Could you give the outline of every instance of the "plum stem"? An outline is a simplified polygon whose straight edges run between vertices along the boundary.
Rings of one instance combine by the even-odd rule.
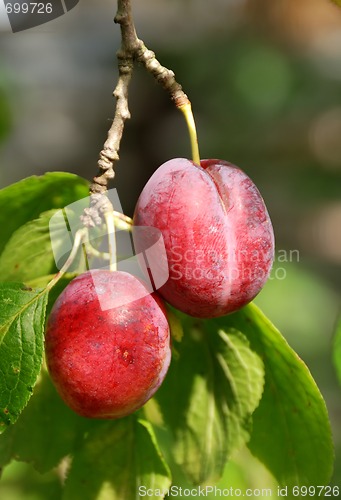
[[[114,222],[114,227],[120,230],[131,232],[132,228],[133,222],[131,218],[121,213],[122,212],[112,211]],[[100,251],[93,247],[91,243],[88,238],[85,238],[84,245],[86,254],[90,256],[90,255],[105,260],[110,261],[110,253]]]
[[[119,229],[123,230],[130,231],[132,230],[133,222],[133,220],[128,216],[119,212],[115,211],[113,211],[115,226]]]
[[[196,127],[194,118],[192,110],[191,103],[190,102],[178,107],[183,114],[185,118],[189,133],[191,146],[192,156],[193,162],[200,165],[200,156],[198,143]]]
[[[107,227],[108,237],[109,252],[110,258],[110,262],[109,266],[111,271],[117,271],[117,259],[116,240],[115,223],[114,219],[114,215],[112,211],[104,213],[104,215]]]
[[[75,236],[72,249],[66,261],[62,267],[58,272],[46,286],[46,291],[50,291],[52,288],[67,271],[72,264],[74,260],[81,245],[87,236],[88,232],[87,228],[83,228],[78,230],[75,234]]]
[[[92,246],[89,240],[89,235],[88,228],[85,227],[78,230],[75,234],[73,245],[70,254],[62,267],[50,281],[46,286],[46,291],[50,291],[53,287],[62,277],[68,270],[74,261],[81,245],[84,244],[86,252],[95,256],[100,257],[110,262],[110,270],[113,271],[117,270],[117,261],[116,240],[115,227],[116,227],[122,230],[131,231],[133,222],[131,218],[119,212],[113,210],[104,213],[104,217],[106,222],[108,233],[109,254],[104,252],[100,252]]]

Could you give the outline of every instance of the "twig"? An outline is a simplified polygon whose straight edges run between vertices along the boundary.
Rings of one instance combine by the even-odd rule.
[[[107,191],[109,182],[115,176],[114,165],[119,159],[119,150],[124,128],[125,121],[130,118],[128,103],[128,88],[132,76],[134,61],[142,63],[148,71],[153,75],[156,80],[170,95],[176,106],[180,108],[191,103],[179,83],[175,80],[174,73],[160,64],[154,53],[146,47],[142,40],[137,37],[131,7],[131,0],[117,0],[118,7],[114,22],[120,25],[121,33],[121,47],[117,54],[119,74],[118,81],[113,94],[116,99],[116,106],[115,115],[102,151],[100,153],[98,162],[99,172],[90,186],[90,207],[85,209],[81,218],[85,227],[92,227],[101,223],[103,214],[113,209],[111,203],[105,195]]]
[[[171,98],[177,107],[179,108],[184,105],[190,103],[187,95],[183,92],[182,87],[176,80],[174,72],[161,65],[157,59],[154,52],[148,49],[144,44],[142,40],[138,40],[138,45],[136,50],[134,53],[136,60],[142,63],[148,71],[153,75],[157,82],[165,90],[169,93]]]

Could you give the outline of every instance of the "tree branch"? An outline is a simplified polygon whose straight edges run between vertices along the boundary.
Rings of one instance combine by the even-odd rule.
[[[101,224],[103,214],[113,209],[109,200],[105,195],[107,191],[109,182],[115,176],[114,167],[119,158],[119,150],[126,120],[130,118],[128,103],[128,90],[133,71],[134,61],[140,62],[153,75],[156,80],[170,95],[170,96],[178,108],[190,103],[180,84],[176,82],[174,72],[162,66],[156,58],[154,53],[145,46],[142,40],[137,37],[131,7],[131,0],[117,0],[117,11],[114,21],[121,26],[121,47],[117,54],[119,75],[117,84],[113,94],[116,99],[116,106],[115,115],[103,148],[99,156],[98,164],[99,172],[90,186],[90,207],[85,209],[81,218],[84,225],[89,227]]]
[[[175,80],[175,76],[173,71],[161,65],[155,56],[155,53],[147,48],[141,40],[139,40],[139,45],[135,53],[135,58],[144,65],[148,72],[152,74],[156,80],[162,87],[165,90],[169,93],[172,100],[178,108],[190,102],[187,96],[183,91],[181,85]]]

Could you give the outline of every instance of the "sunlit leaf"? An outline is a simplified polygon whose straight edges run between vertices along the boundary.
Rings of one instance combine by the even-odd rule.
[[[0,432],[4,431],[7,425],[14,423],[32,395],[33,389],[40,371],[43,357],[43,341],[45,313],[48,295],[44,290],[33,290],[20,284],[12,284],[0,283]]]
[[[136,500],[139,496],[140,487],[151,489],[157,493],[149,498],[164,498],[163,492],[169,488],[171,482],[168,468],[161,455],[151,426],[145,420],[137,420],[135,416],[130,416],[117,421],[99,423],[94,429],[90,431],[83,445],[75,454],[65,485],[64,500],[73,500],[78,497],[84,500]]]
[[[1,229],[0,234],[0,254],[9,238],[15,230],[29,221],[37,218],[41,213],[54,208],[61,208],[84,197],[88,196],[88,184],[86,180],[78,176],[64,172],[54,172],[39,176],[32,176],[20,181],[0,190],[0,225]]]
[[[262,358],[265,368],[265,384],[264,393],[259,406],[253,416],[253,430],[249,446],[250,450],[265,464],[281,484],[290,486],[301,485],[319,485],[328,484],[333,469],[333,446],[329,418],[324,400],[306,365],[290,347],[278,331],[256,306],[252,304],[237,313],[217,321],[225,325],[226,321],[243,332],[248,337],[251,346]]]
[[[184,334],[182,342],[175,346],[178,355],[173,360],[165,381],[156,395],[164,421],[172,433],[173,441],[170,445],[176,462],[186,473],[192,481],[198,484],[209,481],[217,480],[222,473],[225,463],[233,451],[249,439],[251,428],[251,416],[258,404],[263,391],[263,367],[261,359],[250,349],[248,341],[240,331],[225,324],[219,324],[214,321],[200,321],[188,317],[184,320]]]
[[[49,223],[51,216],[57,211],[51,210],[40,215],[39,218],[28,222],[15,231],[7,243],[0,257],[0,281],[10,281],[25,282],[48,274],[57,272],[51,245],[51,237],[49,229]],[[56,229],[53,236],[56,242],[58,235]],[[61,227],[60,233],[64,232],[64,227]]]

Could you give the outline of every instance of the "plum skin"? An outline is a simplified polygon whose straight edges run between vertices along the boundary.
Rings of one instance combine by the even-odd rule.
[[[119,271],[93,270],[80,275],[71,281],[58,298],[53,307],[48,320],[45,339],[47,365],[52,380],[63,401],[79,415],[90,418],[107,419],[120,418],[132,413],[143,405],[156,391],[161,384],[167,372],[171,357],[170,334],[165,307],[160,298],[154,294],[148,294],[142,282],[128,273]],[[114,307],[115,297],[126,299],[126,304]],[[136,300],[133,298],[142,292],[145,296]],[[100,291],[100,302],[98,297]]]
[[[146,184],[138,200],[133,218],[135,226],[149,226],[157,228],[162,232],[167,254],[169,273],[169,280],[157,291],[164,299],[179,310],[195,317],[210,318],[221,316],[238,310],[251,301],[259,292],[269,277],[274,257],[274,237],[272,225],[264,202],[257,188],[250,178],[239,168],[225,161],[216,159],[202,160],[200,166],[187,159],[177,158],[168,161],[159,167]]]

